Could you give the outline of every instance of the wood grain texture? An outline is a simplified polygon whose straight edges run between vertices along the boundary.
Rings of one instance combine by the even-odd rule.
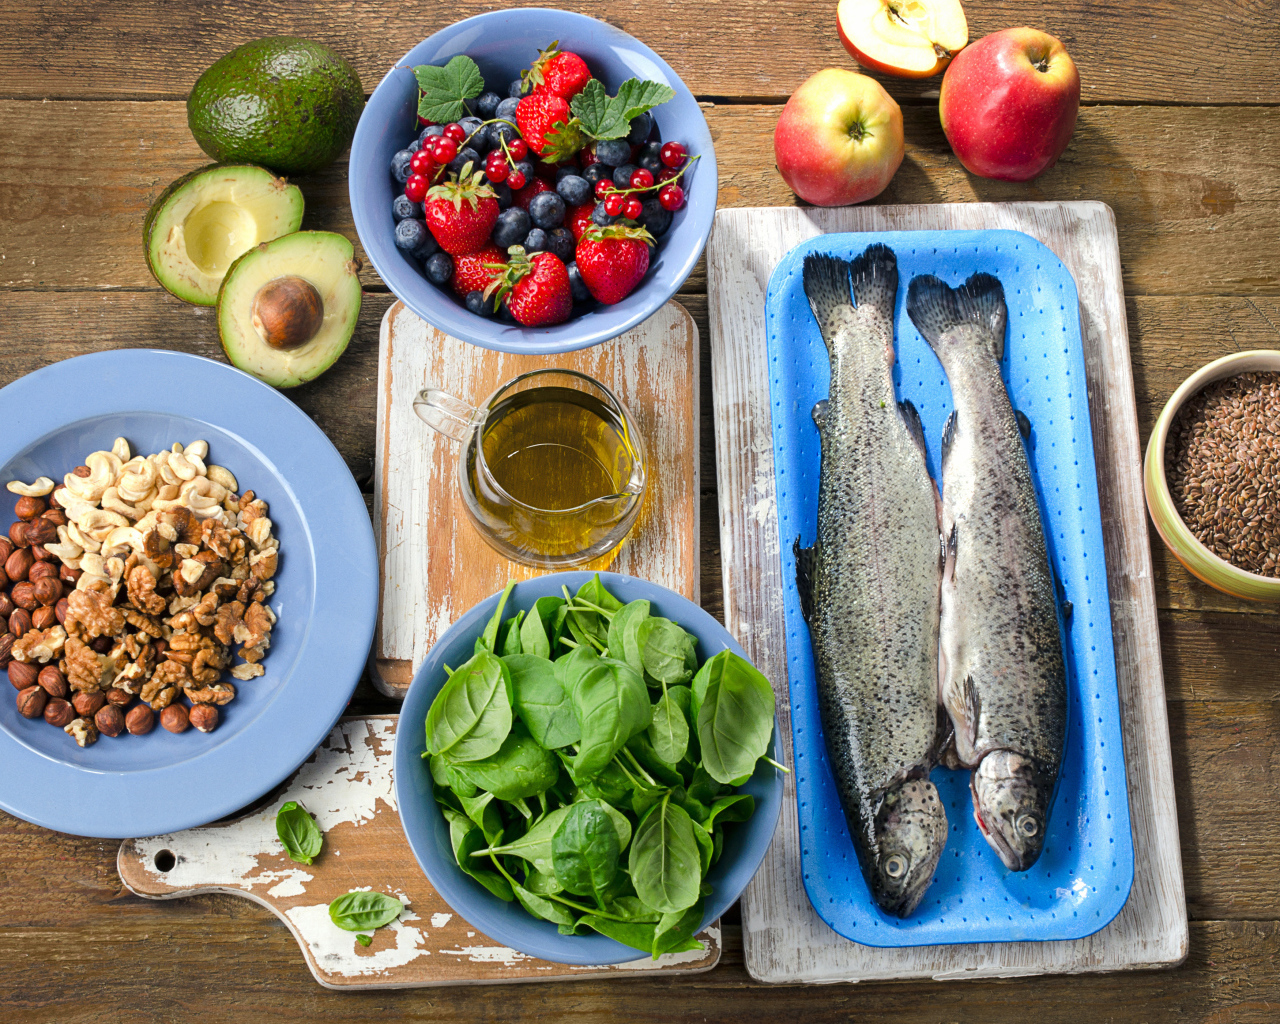
[[[1009,228],[1037,237],[1062,259],[1077,283],[1111,605],[1135,858],[1134,881],[1129,900],[1115,920],[1093,936],[1070,942],[982,944],[878,949],[845,941],[825,926],[808,903],[802,886],[794,783],[788,778],[781,824],[765,862],[741,900],[748,971],[759,980],[808,982],[892,978],[964,978],[1123,969],[1177,963],[1187,954],[1187,927],[1156,612],[1139,467],[1138,439],[1115,221],[1102,203],[1058,204],[943,205],[816,210],[719,211],[708,250],[712,360],[727,625],[778,690],[783,752],[791,758],[785,639],[764,317],[764,295],[773,266],[795,244],[826,231]]]
[[[678,303],[670,302],[640,326],[605,344],[555,357],[513,355],[481,349],[438,332],[398,302],[386,311],[380,337],[377,432],[374,489],[382,587],[379,625],[375,640],[376,686],[387,696],[402,696],[423,658],[446,628],[479,601],[502,588],[506,581],[543,575],[546,571],[512,562],[489,547],[472,524],[457,488],[458,446],[417,419],[412,400],[424,387],[436,387],[478,406],[502,384],[524,372],[549,366],[574,369],[598,380],[615,393],[633,416],[647,451],[646,494],[638,520],[618,550],[590,565],[649,579],[697,601],[699,581],[699,337],[692,318]]]
[[[6,94],[73,98],[83,95],[184,97],[201,71],[233,46],[266,35],[299,35],[330,44],[354,64],[368,92],[406,51],[439,28],[496,6],[483,0],[458,0],[446,5],[413,5],[392,0],[303,6],[280,1],[219,0],[213,3],[132,0],[112,4],[109,19],[93,1],[9,0],[1,8],[7,31],[0,39],[0,64],[8,69]],[[1280,30],[1265,3],[1157,0],[1138,7],[1074,0],[1058,3],[993,0],[966,6],[971,39],[1013,25],[1028,24],[1060,37],[1080,69],[1084,102],[1205,103],[1277,103],[1280,92],[1267,56],[1280,46]],[[816,7],[801,0],[745,0],[713,7],[718,17],[697,16],[676,0],[578,0],[571,8],[609,22],[639,37],[671,64],[695,95],[784,97],[819,67],[857,67],[836,37],[834,3]],[[915,82],[880,76],[895,97],[936,97],[941,77]],[[530,58],[550,40],[530,39]]]

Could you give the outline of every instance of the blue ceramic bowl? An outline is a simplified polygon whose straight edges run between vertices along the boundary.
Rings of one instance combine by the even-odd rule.
[[[652,50],[618,28],[582,15],[551,9],[527,8],[489,12],[454,24],[414,47],[391,69],[370,96],[353,139],[349,168],[350,200],[358,236],[375,269],[394,294],[423,319],[448,334],[486,348],[516,353],[547,354],[571,351],[607,341],[649,318],[677,291],[693,269],[708,239],[716,206],[717,167],[709,129],[694,97],[668,64]],[[422,275],[417,262],[394,246],[391,202],[401,190],[389,172],[391,157],[413,139],[418,89],[411,67],[423,64],[441,65],[461,53],[474,58],[489,85],[499,92],[537,57],[538,50],[558,39],[562,48],[579,54],[612,94],[628,78],[662,81],[677,91],[675,97],[652,112],[662,139],[680,141],[700,160],[684,179],[689,199],[657,246],[647,277],[628,298],[551,328],[531,329],[486,319],[467,312],[449,290],[437,288]]]
[[[410,686],[401,711],[401,726],[396,736],[394,780],[397,804],[409,846],[434,887],[455,911],[487,936],[520,952],[554,962],[579,965],[603,965],[643,959],[643,953],[602,935],[562,936],[554,924],[533,918],[517,903],[505,903],[459,869],[452,853],[448,826],[434,799],[430,772],[424,758],[426,713],[446,678],[443,664],[458,665],[472,656],[474,643],[499,601],[496,594],[471,609],[445,632],[429,653]],[[727,830],[722,856],[706,878],[712,889],[702,927],[720,917],[738,898],[756,872],[772,839],[781,809],[783,782],[778,770],[763,762],[742,789],[756,800],[752,818]],[[721,624],[695,604],[665,587],[633,577],[601,572],[602,582],[622,603],[647,598],[655,613],[671,619],[697,637],[700,662],[726,648],[742,656],[743,650]],[[594,574],[581,571],[552,574],[516,584],[503,616],[531,608],[539,597],[561,595],[562,585],[575,592]]]

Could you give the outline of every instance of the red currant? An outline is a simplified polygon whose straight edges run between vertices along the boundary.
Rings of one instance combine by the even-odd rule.
[[[504,162],[491,162],[486,165],[486,176],[491,182],[500,183],[508,179],[509,172],[508,165]]]
[[[418,115],[417,120],[419,127],[425,127],[433,125],[437,123]]]
[[[605,207],[605,212],[610,216],[618,216],[623,213],[626,202],[626,198],[618,193],[610,193],[604,201]]]
[[[640,168],[631,174],[630,183],[631,188],[648,189],[652,187],[654,183],[654,177],[648,169]]]
[[[429,151],[420,149],[411,159],[410,166],[412,173],[429,175],[434,167],[434,159]]]
[[[523,160],[528,154],[528,147],[524,140],[516,138],[507,143],[507,148],[512,159],[516,161]]]
[[[432,156],[437,164],[447,164],[456,157],[458,150],[458,142],[450,136],[440,136],[435,140]]]
[[[424,200],[428,187],[428,178],[422,174],[417,173],[409,175],[404,188],[404,194],[411,202],[419,203]]]
[[[466,138],[466,131],[459,123],[450,123],[443,128],[443,137],[447,137],[452,139],[457,143],[462,143]]]
[[[638,219],[643,211],[643,203],[637,198],[633,196],[626,200],[624,211],[624,216],[629,219],[634,220]]]
[[[584,170],[588,167],[598,162],[598,160],[595,154],[594,145],[582,150],[579,155],[581,165]]]
[[[684,205],[685,199],[684,190],[677,184],[668,184],[660,190],[658,196],[661,206],[665,209],[673,212],[678,210]]]
[[[659,185],[663,184],[677,178],[680,172],[671,168],[663,167],[659,172],[656,180]]]
[[[660,159],[665,166],[671,168],[680,168],[686,161],[686,149],[678,142],[672,141],[664,144],[660,152]]]
[[[607,179],[602,179],[595,184],[594,193],[597,199],[603,200],[610,192],[614,191],[614,187],[611,181]]]
[[[517,191],[525,186],[526,181],[524,172],[518,170],[512,170],[508,176],[506,182],[510,188]]]

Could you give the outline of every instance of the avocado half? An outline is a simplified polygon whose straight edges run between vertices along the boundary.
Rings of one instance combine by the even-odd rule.
[[[298,230],[303,216],[304,203],[301,190],[259,166],[215,164],[196,170],[172,182],[151,206],[144,221],[144,243],[148,267],[159,283],[177,297],[197,305],[214,306],[226,272],[235,260],[255,245]]]
[[[350,144],[364,102],[362,86],[354,69],[342,57],[323,45],[295,37],[269,37],[245,44],[224,55],[200,76],[189,95],[187,106],[189,128],[201,148],[217,161],[258,163],[286,174],[310,173],[326,166],[345,151]]]
[[[288,388],[310,381],[328,369],[345,350],[355,330],[363,296],[358,275],[361,265],[348,238],[332,232],[302,230],[258,245],[237,259],[227,273],[218,294],[217,315],[220,340],[230,363],[275,387]]]

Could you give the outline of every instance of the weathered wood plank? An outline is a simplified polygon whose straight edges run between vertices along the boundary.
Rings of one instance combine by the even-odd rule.
[[[234,46],[264,35],[300,35],[330,44],[355,64],[367,91],[415,43],[448,24],[494,7],[484,0],[463,0],[445,5],[409,5],[393,0],[301,6],[282,0],[160,3],[137,0],[113,4],[109,20],[92,0],[28,3],[6,0],[2,16],[7,29],[0,41],[0,65],[6,68],[5,94],[32,97],[183,97],[204,67]],[[1198,0],[1182,4],[1161,0],[1138,7],[1070,0],[1060,3],[993,0],[966,6],[971,39],[1013,25],[1030,24],[1061,37],[1080,69],[1084,102],[1209,103],[1280,103],[1280,90],[1268,57],[1280,46],[1280,30],[1266,5]],[[669,62],[697,96],[784,97],[819,67],[857,67],[836,36],[834,3],[816,7],[801,0],[745,0],[716,7],[718,17],[700,16],[678,0],[621,3],[581,0],[573,8],[616,25],[644,40]],[[883,77],[895,97],[935,97],[941,78],[916,82]]]
[[[1275,671],[1280,655],[1280,620],[1274,612],[1265,615],[1195,611],[1165,611],[1160,613],[1161,652],[1166,682],[1166,695],[1170,702],[1186,700],[1280,700],[1280,679]]]
[[[1273,108],[1187,108],[1103,107],[1084,109],[1075,139],[1059,164],[1037,181],[1023,186],[969,177],[951,154],[932,109],[907,108],[908,158],[878,204],[1022,200],[1080,200],[1106,196],[1117,217],[1127,294],[1250,294],[1280,291],[1280,181],[1272,171],[1280,162],[1280,140]],[[154,288],[143,259],[140,230],[147,205],[173,177],[208,162],[188,134],[183,103],[0,101],[0,218],[6,223],[0,248],[0,287],[30,289]],[[774,167],[771,139],[778,106],[708,106],[707,111],[720,163],[720,207],[796,204]],[[335,230],[355,239],[347,198],[344,163],[299,181],[308,202],[304,227]],[[90,166],[79,158],[86,125],[92,125],[95,158]],[[686,291],[705,291],[705,269],[689,280]],[[377,281],[366,267],[366,285]]]

